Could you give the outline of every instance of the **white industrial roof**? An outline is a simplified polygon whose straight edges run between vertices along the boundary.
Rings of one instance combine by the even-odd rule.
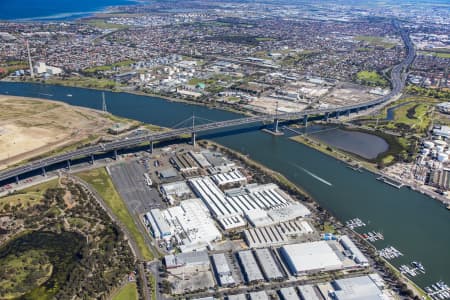
[[[284,287],[286,288],[281,288],[279,291],[283,300],[298,300],[300,299],[294,287]]]
[[[362,276],[360,277],[349,278],[336,280],[333,284],[335,287],[335,292],[334,292],[336,300],[376,300],[385,299],[383,293],[377,286],[369,276]]]
[[[283,246],[280,250],[283,257],[290,269],[292,273],[296,274],[316,271],[342,269],[343,264],[337,255],[326,241],[317,241],[315,242],[310,242],[306,243],[294,244]]]
[[[247,282],[261,281],[265,279],[264,278],[256,260],[251,250],[244,250],[246,251],[242,251],[238,252],[239,259]]]
[[[253,300],[269,300],[269,297],[265,291],[260,291],[256,292],[253,292],[249,293],[250,299]]]

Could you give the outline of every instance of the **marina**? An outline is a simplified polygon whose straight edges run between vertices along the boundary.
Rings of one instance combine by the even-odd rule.
[[[380,240],[384,240],[384,236],[379,232],[375,232],[371,231],[372,232],[369,232],[361,234],[362,237],[367,240],[371,242],[374,242]]]
[[[450,289],[448,285],[442,281],[439,281],[429,286],[425,287],[425,290],[429,296],[433,299],[438,300],[450,299]]]
[[[389,246],[380,250],[379,251],[379,255],[384,258],[388,260],[390,260],[403,256],[403,253],[402,253],[398,250],[392,246]]]
[[[365,227],[366,225],[362,220],[358,218],[354,218],[354,219],[349,220],[346,222],[346,226],[351,229],[353,230],[353,229],[361,227]]]
[[[422,194],[409,189],[394,189],[375,178],[380,177],[368,171],[360,173],[348,168],[346,163],[336,160],[313,149],[292,141],[287,137],[275,137],[254,129],[250,130],[238,128],[230,132],[222,133],[218,131],[202,134],[199,138],[210,139],[232,149],[248,155],[252,159],[284,175],[290,180],[302,187],[323,207],[345,224],[347,220],[357,217],[374,227],[363,231],[381,231],[384,236],[384,241],[377,241],[379,248],[394,244],[405,252],[404,257],[393,262],[396,267],[418,259],[426,266],[427,275],[414,277],[413,281],[423,288],[441,280],[450,282],[450,260],[447,251],[438,251],[434,249],[449,249],[450,237],[447,232],[450,225],[448,210],[439,203]],[[108,111],[116,115],[166,127],[170,127],[194,113],[212,120],[236,119],[239,115],[214,109],[163,100],[159,98],[112,92],[104,92],[108,102]],[[97,90],[47,85],[1,82],[0,93],[61,100],[69,104],[102,110],[102,92]],[[293,164],[301,166],[323,178],[333,178],[333,188],[323,188],[327,186]],[[39,93],[50,94],[54,96],[40,96]],[[70,92],[73,96],[67,97]]]
[[[381,176],[376,179],[387,184],[391,186],[399,189],[404,186],[404,184],[396,181],[392,179],[388,178],[385,176]]]
[[[419,262],[414,261],[410,264],[412,265],[401,265],[399,268],[400,272],[405,275],[412,277],[418,276],[418,275],[426,273],[424,268],[422,264]]]

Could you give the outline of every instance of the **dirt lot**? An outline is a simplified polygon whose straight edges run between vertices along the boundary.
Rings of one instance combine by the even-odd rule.
[[[71,106],[63,103],[45,100],[8,96],[0,96],[0,169],[3,169],[11,165],[26,159],[49,152],[58,148],[69,146],[77,142],[86,141],[107,134],[107,129],[115,123],[112,119],[106,117],[100,112],[84,108]]]

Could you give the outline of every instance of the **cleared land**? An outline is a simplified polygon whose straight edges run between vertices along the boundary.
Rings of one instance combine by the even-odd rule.
[[[385,79],[380,75],[376,72],[372,71],[361,71],[357,73],[357,79],[363,83],[364,84],[376,86],[386,86],[388,83],[386,79]]]
[[[46,100],[30,98],[9,96],[0,96],[0,170],[19,162],[61,148],[69,148],[79,143],[91,142],[102,136],[107,135],[108,128],[118,121],[96,110],[71,106],[64,103]]]
[[[153,260],[153,255],[146,244],[144,239],[133,220],[134,219],[129,212],[123,201],[114,186],[112,181],[105,168],[100,168],[98,169],[92,170],[76,174],[79,175],[78,176],[93,186],[102,197],[113,212],[126,227],[135,240],[144,259],[149,260]]]

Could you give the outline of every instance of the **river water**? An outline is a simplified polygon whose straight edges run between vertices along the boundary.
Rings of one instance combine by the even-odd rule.
[[[255,129],[236,128],[238,129],[201,135],[248,155],[253,159],[281,173],[304,189],[321,205],[342,221],[358,217],[369,225],[360,231],[378,230],[386,236],[384,241],[374,242],[378,249],[391,244],[406,255],[391,262],[398,266],[415,260],[421,261],[427,270],[427,274],[416,277],[414,281],[423,287],[441,279],[450,284],[450,213],[444,206],[428,197],[407,188],[397,189],[376,180],[376,175],[365,171],[361,173],[354,171],[341,162],[317,151],[290,140],[286,136],[276,137]],[[158,125],[171,127],[194,114],[211,120],[222,120],[240,117],[240,115],[204,107],[167,101],[159,98],[120,93],[105,92],[109,111],[113,114]],[[57,86],[50,86],[26,83],[9,83],[1,82],[0,87],[0,94],[9,94],[13,95],[44,98],[63,101],[70,104],[100,109],[102,102],[101,91]]]

